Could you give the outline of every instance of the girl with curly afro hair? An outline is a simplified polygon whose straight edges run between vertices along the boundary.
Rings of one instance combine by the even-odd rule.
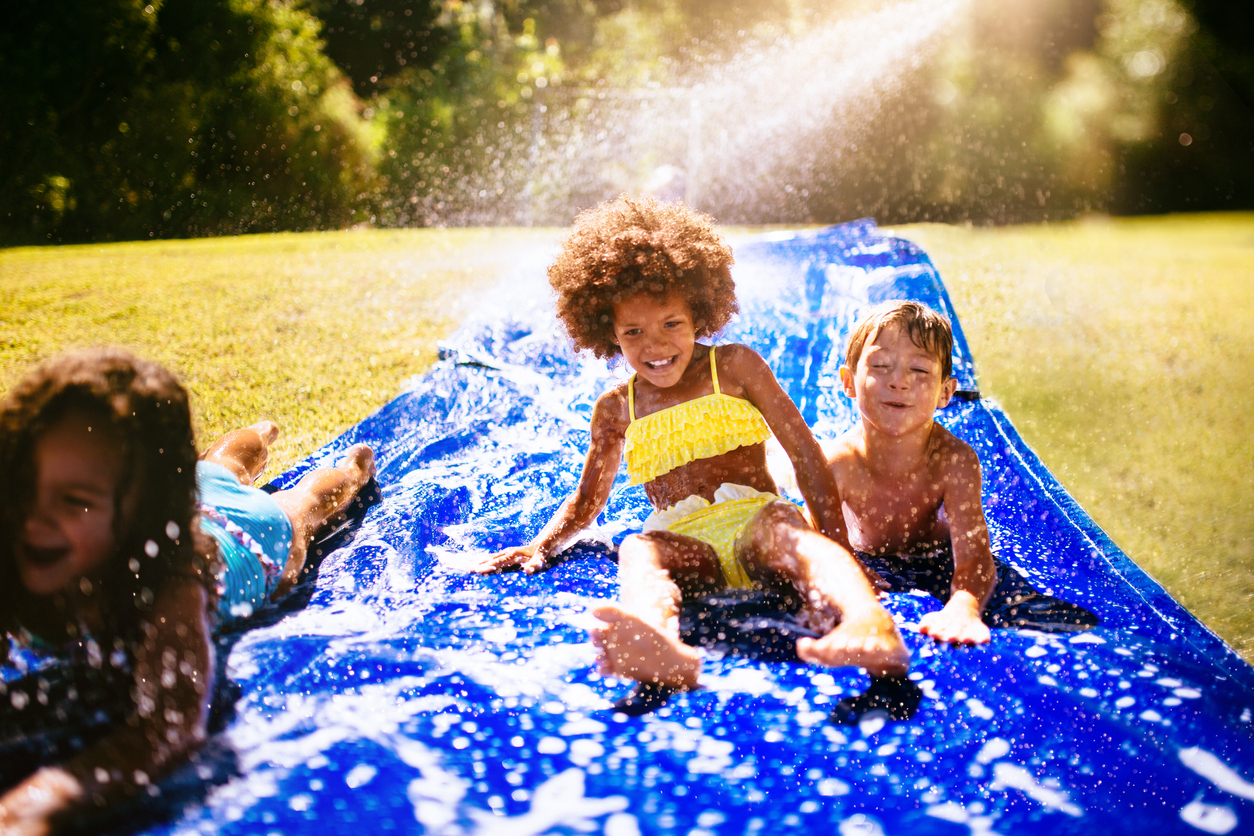
[[[373,474],[373,455],[363,444],[350,449],[342,466],[311,471],[295,488],[269,495],[251,485],[262,470],[279,427],[268,421],[229,433],[197,457],[187,392],[171,371],[119,349],[106,347],[71,351],[43,362],[0,400],[0,619],[0,663],[8,664],[14,652],[61,659],[71,683],[66,703],[86,698],[76,684],[89,684],[105,715],[118,722],[89,730],[97,740],[84,748],[77,732],[70,735],[76,754],[59,765],[40,768],[0,796],[0,832],[40,833],[79,823],[80,818],[143,791],[186,760],[205,739],[214,672],[212,629],[286,593],[299,573],[315,529],[347,504]],[[64,726],[72,705],[51,705],[45,683],[29,693],[17,679],[4,688],[24,731],[37,738],[44,718],[38,706],[45,703]],[[7,762],[7,782],[35,766]]]
[[[623,460],[633,483],[642,485],[655,510],[640,533],[626,538],[619,549],[620,603],[594,612],[603,623],[592,632],[604,672],[640,682],[627,708],[652,704],[666,688],[695,688],[701,665],[699,654],[679,639],[679,609],[682,598],[727,588],[785,584],[796,590],[820,639],[799,639],[796,650],[801,659],[828,666],[857,665],[878,676],[903,675],[909,666],[905,644],[850,547],[834,479],[817,441],[761,356],[743,344],[709,345],[696,341],[719,332],[737,310],[729,248],[706,215],[647,197],[621,197],[580,214],[549,274],[560,318],[576,346],[605,359],[621,354],[636,374],[598,398],[591,421],[589,449],[579,486],[530,544],[504,550],[478,564],[480,573],[519,567],[530,573],[546,568],[604,509]],[[773,434],[790,457],[818,532],[811,526],[800,508],[781,498],[766,465],[765,441]]]

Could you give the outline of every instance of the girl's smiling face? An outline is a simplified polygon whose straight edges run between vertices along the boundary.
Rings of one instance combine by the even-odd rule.
[[[81,579],[94,580],[117,546],[115,531],[115,499],[125,465],[117,438],[98,420],[95,425],[83,412],[71,412],[39,436],[32,451],[35,479],[31,501],[15,550],[19,578],[28,592],[41,596],[66,591],[73,597],[91,590]]]
[[[694,322],[691,310],[686,300],[677,293],[659,298],[639,293],[614,305],[614,341],[620,348],[628,363],[639,376],[659,388],[667,388],[679,382],[692,358],[699,324]]]

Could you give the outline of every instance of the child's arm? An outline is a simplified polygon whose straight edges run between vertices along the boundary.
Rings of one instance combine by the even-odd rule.
[[[981,472],[978,456],[967,444],[955,439],[944,453],[945,496],[943,501],[949,525],[954,564],[950,599],[942,610],[927,614],[920,622],[920,632],[944,642],[970,644],[987,643],[991,633],[980,617],[996,583],[996,572],[991,550],[988,528],[981,503]]]
[[[616,389],[599,398],[593,412],[590,430],[590,442],[584,468],[577,488],[562,504],[545,528],[527,545],[505,549],[479,563],[473,571],[484,574],[518,566],[530,574],[544,569],[551,557],[561,552],[581,532],[591,525],[606,504],[619,469],[625,443],[626,408],[621,391]]]
[[[763,358],[748,347],[730,345],[720,350],[718,358],[745,388],[748,398],[758,409],[793,464],[798,487],[820,532],[852,553],[844,520],[836,482],[821,448],[794,403],[784,391]]]
[[[195,580],[176,580],[156,596],[145,641],[135,656],[137,710],[127,724],[63,765],[43,767],[0,797],[0,832],[42,834],[143,791],[183,762],[205,740],[213,665],[213,649],[206,614],[207,594]]]

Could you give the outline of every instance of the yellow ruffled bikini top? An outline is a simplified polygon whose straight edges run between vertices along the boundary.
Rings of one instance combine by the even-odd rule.
[[[690,462],[719,455],[740,447],[765,442],[771,433],[759,410],[750,401],[721,393],[715,361],[715,348],[711,346],[709,356],[714,392],[636,419],[634,409],[634,373],[628,384],[630,422],[625,433],[625,460],[632,484],[642,484]]]

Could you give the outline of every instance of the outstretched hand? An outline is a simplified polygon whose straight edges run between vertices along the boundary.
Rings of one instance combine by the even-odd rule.
[[[479,574],[487,574],[519,568],[530,575],[548,568],[545,554],[539,553],[535,545],[512,547],[501,551],[483,560],[473,567],[472,571]]]
[[[979,609],[970,602],[962,600],[956,595],[943,609],[926,614],[919,622],[919,632],[941,642],[969,645],[988,643],[991,638],[990,629],[982,622]]]

